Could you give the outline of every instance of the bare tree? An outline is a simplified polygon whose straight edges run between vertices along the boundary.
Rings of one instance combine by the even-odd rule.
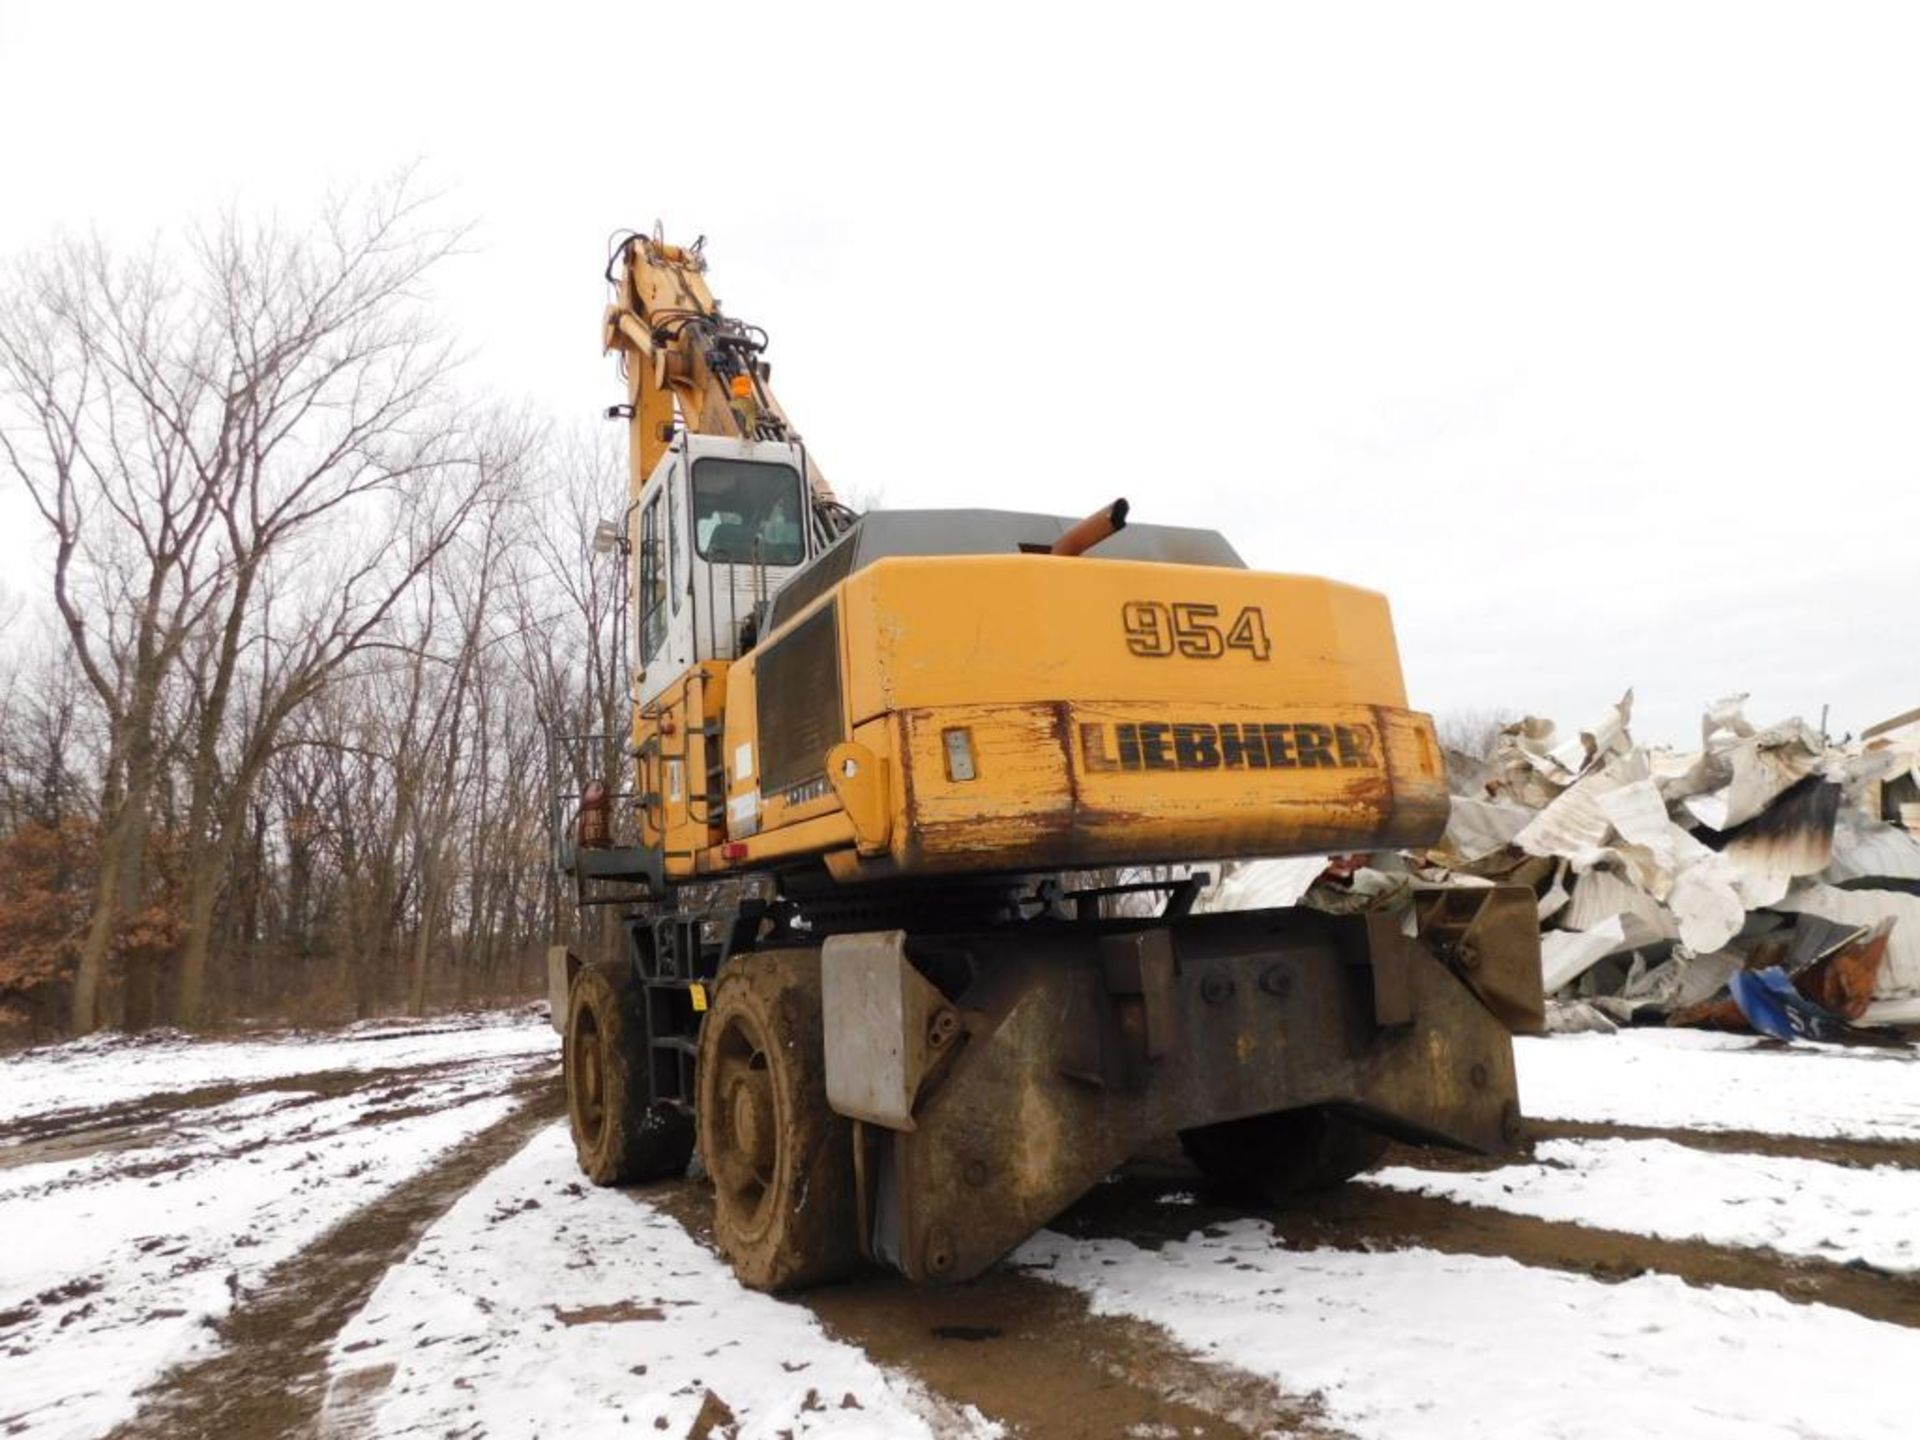
[[[106,721],[108,740],[98,882],[71,1002],[75,1029],[98,1025],[104,968],[118,923],[142,902],[142,869],[161,770],[174,743],[187,750],[185,837],[194,862],[180,1007],[188,1020],[200,1018],[212,907],[254,785],[290,715],[350,656],[376,640],[389,611],[457,532],[490,467],[447,387],[451,355],[424,302],[423,279],[459,238],[428,223],[426,205],[405,176],[329,206],[315,226],[296,233],[227,216],[177,262],[157,245],[134,257],[118,256],[99,241],[69,242],[22,264],[0,313],[0,391],[10,423],[0,424],[0,460],[24,485],[54,544],[54,600],[74,659]]]
[[[629,712],[626,575],[617,557],[596,553],[592,539],[599,521],[618,517],[626,501],[626,463],[617,443],[575,431],[556,447],[545,473],[531,535],[515,573],[520,634],[528,641],[519,650],[522,679],[530,691],[542,727],[554,735],[599,735],[606,738],[597,753],[578,752],[563,758],[572,768],[566,778],[576,789],[590,778],[618,776]]]
[[[614,783],[624,772],[632,710],[626,574],[618,556],[597,553],[592,540],[599,521],[619,516],[627,498],[626,462],[616,441],[576,432],[557,448],[548,467],[533,535],[515,575],[521,645],[517,651],[519,675],[540,733],[552,738],[553,748],[540,767],[544,825],[556,817],[546,810],[562,791],[577,797],[592,778]],[[560,891],[548,865],[545,901],[552,939],[572,939],[582,917]],[[595,911],[601,945],[612,942],[611,911]]]

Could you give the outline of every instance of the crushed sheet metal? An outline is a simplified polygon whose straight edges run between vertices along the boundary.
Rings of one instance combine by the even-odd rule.
[[[1555,1035],[1592,1033],[1613,1034],[1619,1027],[1617,1022],[1598,1008],[1593,1002],[1585,1000],[1548,1000],[1545,1005],[1544,1034]]]
[[[1200,912],[1233,911],[1298,905],[1325,869],[1331,857],[1315,855],[1249,861],[1234,867],[1217,883],[1202,893],[1194,906]]]
[[[1725,830],[1755,817],[1785,791],[1814,772],[1820,763],[1825,747],[1818,734],[1796,718],[1743,738],[1726,751],[1732,777],[1726,787],[1706,795],[1690,797],[1682,803],[1694,817],[1714,830]]]
[[[1888,919],[1818,960],[1794,980],[1798,989],[1809,999],[1846,1021],[1858,1021],[1866,1012],[1885,962],[1893,921]]]
[[[1513,844],[1530,855],[1561,858],[1571,860],[1577,869],[1589,868],[1601,859],[1613,826],[1599,803],[1599,795],[1621,783],[1614,777],[1602,773],[1583,778],[1556,797],[1516,836]]]
[[[1920,994],[1920,896],[1886,890],[1847,889],[1821,884],[1795,890],[1779,902],[1776,908],[1855,925],[1876,925],[1888,917],[1894,921],[1878,992],[1882,998]]]
[[[1617,917],[1625,922],[1629,945],[1637,947],[1678,938],[1679,932],[1670,912],[1650,895],[1610,871],[1595,869],[1576,876],[1569,902],[1558,918],[1562,928],[1584,932]]]
[[[1449,820],[1441,847],[1462,861],[1470,862],[1482,859],[1503,849],[1535,819],[1534,812],[1518,804],[1455,795],[1451,799]]]
[[[1717,951],[1705,956],[1692,956],[1678,950],[1666,960],[1650,967],[1637,955],[1617,996],[1593,996],[1592,1003],[1607,1015],[1625,1022],[1645,1008],[1669,1014],[1699,1005],[1722,991],[1732,973],[1743,965],[1742,957],[1730,951]]]
[[[1847,1021],[1859,1021],[1865,1014],[1883,968],[1893,921],[1887,920],[1874,927],[1845,932],[1841,940],[1792,973],[1793,985],[1800,995]],[[1669,1024],[1742,1032],[1752,1027],[1736,999],[1714,991],[1673,1007]],[[1779,963],[1798,933],[1794,931],[1786,941],[1770,938],[1732,968],[1760,968]],[[1721,978],[1723,984],[1733,974],[1730,967]],[[1595,1002],[1614,1014],[1604,1000]]]
[[[1759,729],[1745,718],[1743,695],[1716,700],[1702,720],[1700,749],[1683,752],[1637,747],[1628,732],[1632,694],[1571,738],[1545,718],[1531,717],[1505,727],[1485,759],[1448,754],[1453,799],[1444,840],[1426,851],[1374,854],[1367,865],[1335,882],[1313,857],[1263,874],[1254,866],[1200,903],[1203,910],[1294,903],[1345,913],[1406,905],[1409,871],[1426,888],[1508,884],[1530,887],[1543,929],[1543,978],[1549,995],[1605,1002],[1599,1009],[1635,1019],[1713,1006],[1734,966],[1778,962],[1796,973],[1883,918],[1895,918],[1874,993],[1879,1001],[1920,994],[1920,836],[1887,822],[1910,811],[1920,827],[1920,726],[1859,743],[1833,744],[1797,718]]]
[[[1785,895],[1793,879],[1825,871],[1833,860],[1835,831],[1841,799],[1841,785],[1809,777],[1784,793],[1770,809],[1729,832],[1723,853],[1733,867],[1743,898],[1751,908],[1768,907]]]
[[[1879,1025],[1908,1026],[1920,1026],[1920,995],[1894,999],[1876,1000],[1869,1005],[1861,1018],[1863,1023]]]
[[[1709,852],[1707,857],[1688,866],[1677,878],[1668,901],[1679,925],[1681,941],[1697,954],[1720,949],[1738,934],[1747,915],[1731,864],[1723,856]]]
[[[1832,860],[1826,871],[1830,882],[1850,888],[1877,888],[1863,882],[1890,880],[1920,883],[1920,841],[1905,827],[1887,823],[1855,810],[1840,811],[1832,836]]]
[[[1550,994],[1572,983],[1605,958],[1631,948],[1620,916],[1613,916],[1587,931],[1553,930],[1541,936],[1543,989]]]

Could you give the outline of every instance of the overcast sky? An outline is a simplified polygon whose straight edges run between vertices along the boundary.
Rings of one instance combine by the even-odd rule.
[[[452,217],[477,221],[476,248],[444,277],[476,383],[582,420],[621,396],[597,338],[607,235],[664,221],[671,239],[709,235],[713,285],[729,309],[770,329],[776,389],[836,486],[898,506],[989,504],[1081,513],[1124,493],[1137,519],[1216,526],[1257,566],[1347,578],[1390,594],[1413,703],[1434,712],[1493,706],[1582,722],[1633,685],[1642,738],[1688,741],[1705,700],[1746,689],[1758,720],[1832,707],[1836,734],[1920,704],[1920,23],[1909,5],[1022,5],[492,4],[0,3],[0,254],[89,225],[130,240],[230,201],[296,216],[324,190],[419,160]],[[32,588],[17,496],[4,496],[9,586]]]

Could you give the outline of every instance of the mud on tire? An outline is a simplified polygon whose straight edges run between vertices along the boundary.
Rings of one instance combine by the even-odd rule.
[[[701,1031],[697,1112],[701,1156],[715,1189],[714,1237],[744,1284],[763,1290],[792,1289],[840,1278],[860,1264],[855,1215],[851,1122],[831,1111],[826,1097],[819,958],[817,950],[765,951],[735,958],[723,969]]]
[[[1312,1106],[1215,1124],[1181,1132],[1180,1139],[1185,1152],[1210,1180],[1232,1195],[1261,1204],[1277,1204],[1294,1197],[1335,1187],[1378,1162],[1389,1144],[1389,1138],[1327,1106]]]
[[[563,1035],[563,1066],[570,1126],[581,1171],[595,1184],[606,1186],[683,1175],[693,1148],[693,1123],[680,1108],[651,1101],[647,1070],[647,1043],[639,993],[628,977],[590,966],[579,971],[570,988],[566,1023]]]

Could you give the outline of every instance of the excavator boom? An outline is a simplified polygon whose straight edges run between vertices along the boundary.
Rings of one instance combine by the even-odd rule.
[[[626,236],[615,249],[606,274],[614,294],[603,319],[603,349],[620,355],[629,398],[631,493],[636,498],[669,449],[678,427],[697,434],[759,441],[798,440],[771,389],[765,330],[723,314],[708,285],[703,237],[685,248],[637,233]],[[831,503],[833,494],[809,459],[808,478],[816,499]]]

